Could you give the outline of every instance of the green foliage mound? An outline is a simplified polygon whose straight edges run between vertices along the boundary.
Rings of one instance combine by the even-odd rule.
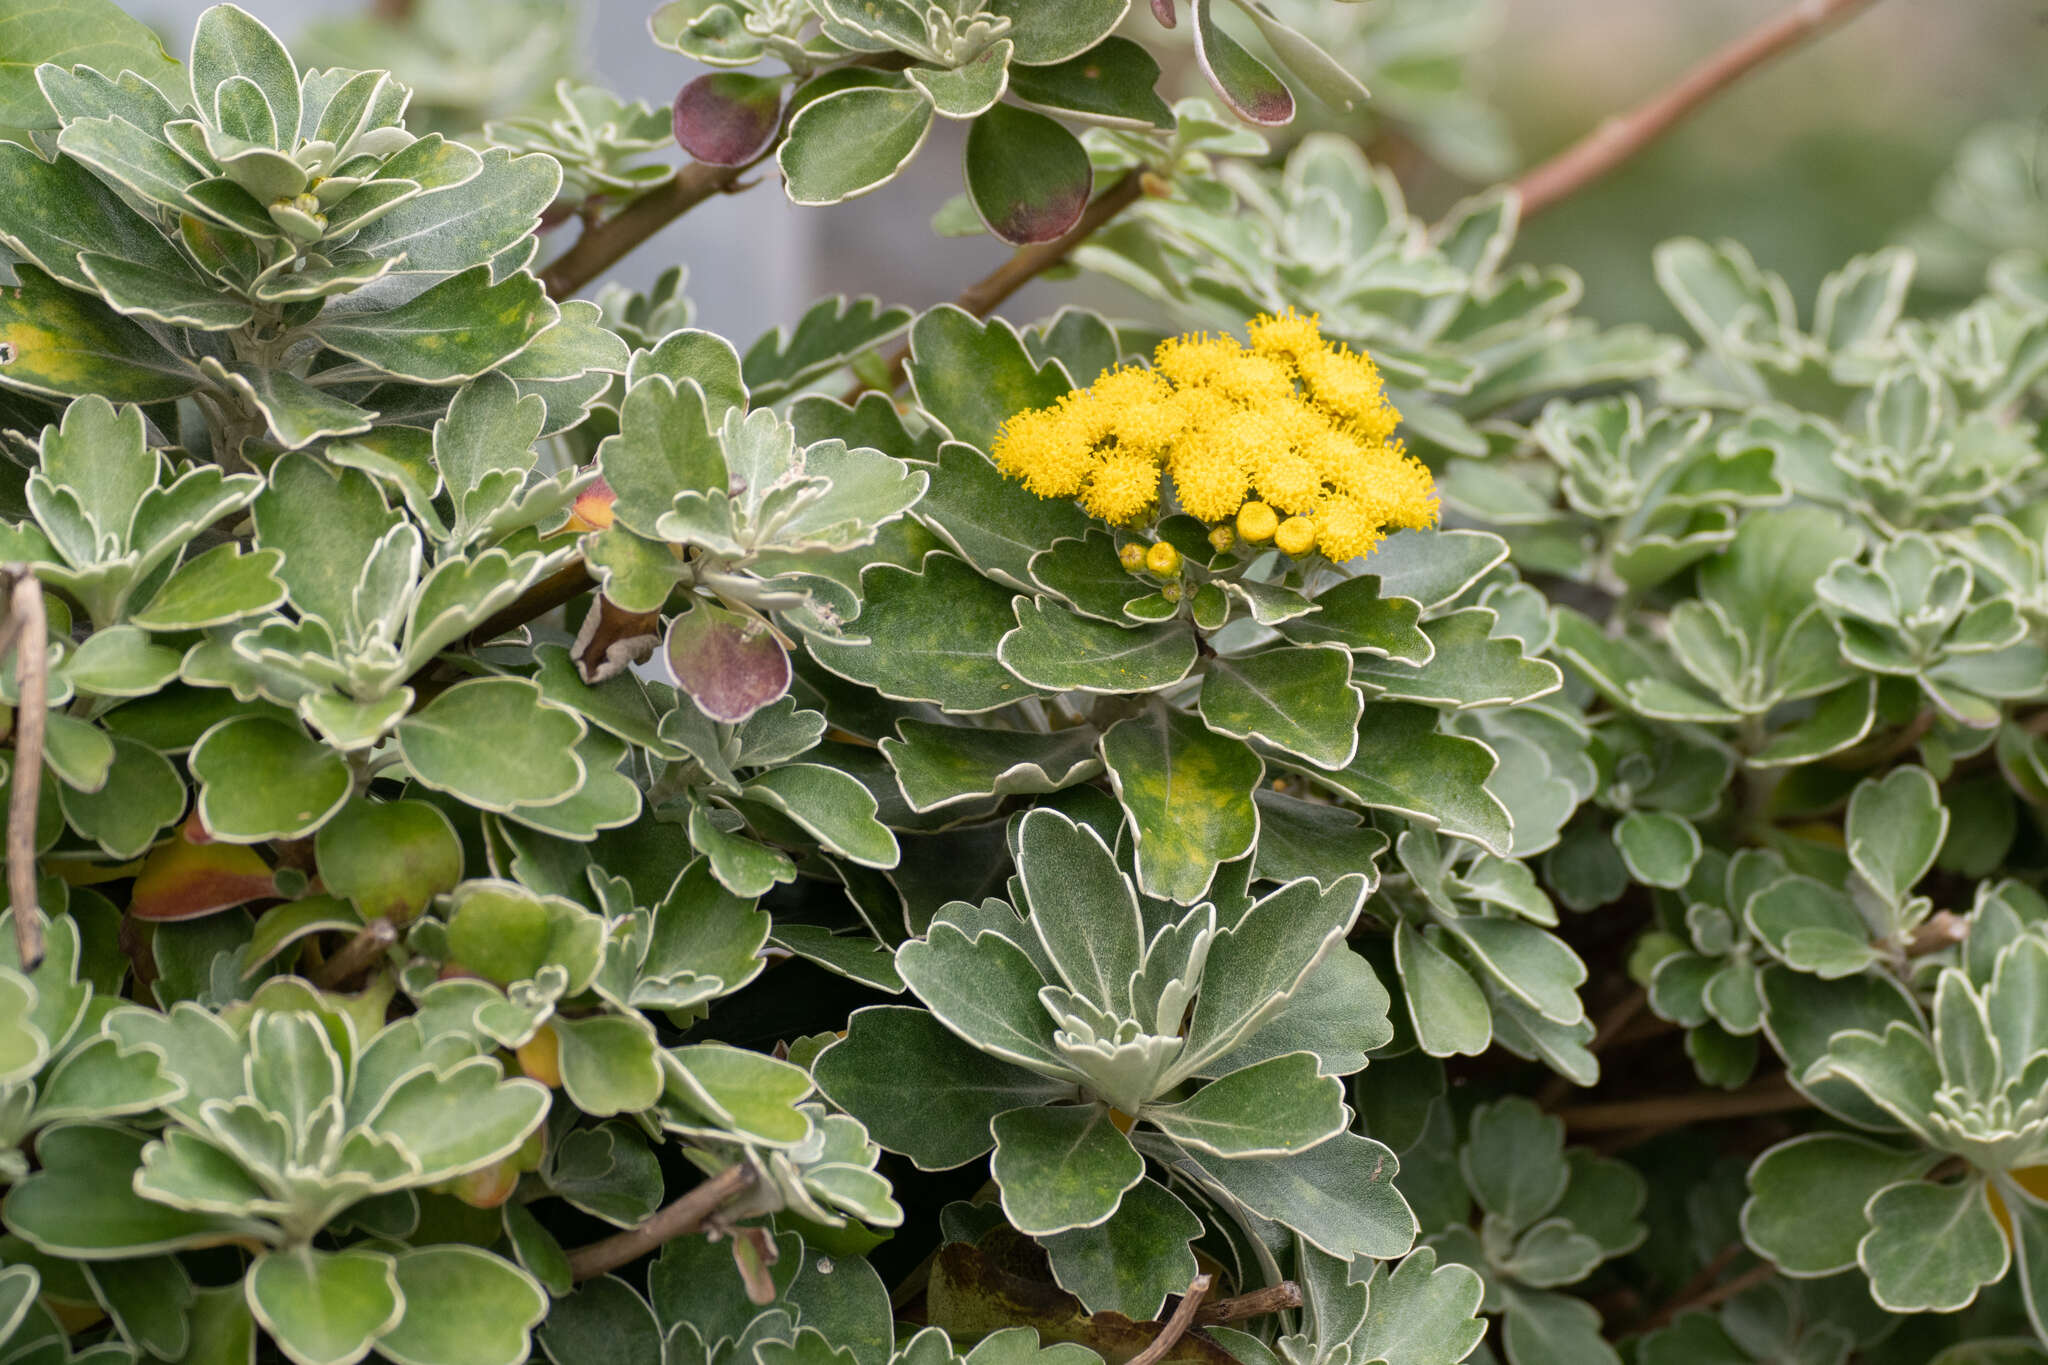
[[[1861,255],[1804,300],[1736,243],[1664,242],[1653,264],[1689,336],[1581,318],[1577,276],[1514,259],[1524,194],[1502,185],[1428,221],[1360,145],[1374,129],[1485,174],[1504,144],[1462,69],[1487,7],[1274,0],[668,0],[651,39],[705,66],[664,113],[579,79],[567,5],[398,4],[308,35],[337,61],[400,60],[407,75],[303,63],[243,9],[208,9],[182,61],[104,0],[0,4],[0,558],[9,896],[0,981],[0,1365],[522,1365],[1456,1365],[1957,1365],[2048,1361],[2048,466],[2048,222],[2007,128],[1974,139],[1918,237],[1968,304],[1918,313],[1912,248]],[[947,123],[959,125],[964,193],[935,222],[1021,248],[995,276],[926,312],[839,293],[751,339],[694,328],[680,267],[645,293],[585,285],[679,213],[772,167],[796,204],[830,205],[887,185]],[[1102,303],[1021,325],[989,315],[1022,281],[1057,267]]]

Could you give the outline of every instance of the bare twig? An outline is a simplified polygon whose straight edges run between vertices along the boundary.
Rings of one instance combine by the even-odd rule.
[[[694,161],[679,168],[670,179],[637,199],[613,217],[585,230],[575,243],[539,274],[551,298],[565,299],[597,278],[650,237],[709,198],[731,189],[756,160],[743,166],[718,166]]]
[[[1198,1325],[1222,1324],[1299,1308],[1303,1302],[1303,1293],[1299,1285],[1292,1281],[1284,1281],[1277,1285],[1203,1304],[1196,1313],[1195,1320]]]
[[[1705,103],[1763,64],[1866,9],[1875,0],[1801,0],[1782,14],[1733,41],[1697,65],[1664,92],[1630,111],[1610,118],[1580,141],[1528,172],[1516,182],[1524,219],[1543,211],[1630,160]]]
[[[976,317],[986,317],[1032,280],[1064,260],[1078,246],[1137,201],[1143,194],[1147,168],[1135,167],[1090,202],[1072,230],[1058,239],[1021,248],[992,272],[960,291],[953,303]],[[888,373],[891,388],[902,378],[910,355],[907,342],[891,356]],[[856,385],[848,396],[848,402],[865,390],[866,385]]]
[[[414,9],[414,0],[373,0],[372,10],[374,17],[387,23],[400,24],[410,19]]]
[[[1590,1051],[1597,1055],[1612,1043],[1647,1005],[1647,992],[1640,987],[1633,990],[1606,1013],[1597,1026],[1595,1036],[1588,1045]],[[1537,1095],[1537,1104],[1550,1109],[1560,1102],[1574,1086],[1569,1079],[1560,1075],[1553,1075]]]
[[[568,1255],[573,1280],[580,1282],[601,1276],[655,1250],[673,1239],[699,1232],[726,1202],[751,1187],[757,1179],[753,1166],[742,1161],[709,1178],[676,1199],[639,1226],[574,1250]]]
[[[1194,1279],[1172,1315],[1152,1342],[1130,1360],[1126,1365],[1157,1365],[1173,1348],[1193,1323],[1202,1301],[1212,1284],[1212,1276],[1202,1273]]]
[[[47,708],[47,621],[41,584],[28,566],[16,564],[4,571],[12,579],[4,643],[11,643],[15,651],[18,698],[6,841],[9,892],[18,954],[24,971],[33,972],[44,957],[44,922],[38,899],[35,842]]]
[[[338,987],[369,970],[398,940],[397,928],[390,920],[378,918],[359,931],[321,967],[315,977],[315,984],[330,989]]]
[[[1629,1331],[1631,1336],[1643,1334],[1665,1326],[1685,1312],[1705,1310],[1727,1301],[1771,1279],[1778,1273],[1776,1267],[1765,1262],[1727,1281],[1704,1288],[1688,1296],[1682,1293]]]
[[[1704,1294],[1710,1291],[1728,1268],[1746,1250],[1741,1242],[1734,1242],[1727,1245],[1713,1257],[1668,1300],[1634,1326],[1631,1334],[1647,1333],[1666,1326]]]
[[[1701,1121],[1786,1112],[1808,1107],[1811,1102],[1793,1088],[1784,1073],[1780,1073],[1733,1093],[1708,1093],[1667,1096],[1565,1107],[1556,1112],[1576,1132],[1608,1132],[1629,1129],[1663,1129]]]

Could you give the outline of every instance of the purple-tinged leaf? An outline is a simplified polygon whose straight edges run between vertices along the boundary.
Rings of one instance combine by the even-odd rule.
[[[735,72],[713,72],[694,79],[681,89],[673,102],[673,127],[677,143],[697,161],[722,166],[743,166],[757,159],[771,147],[780,125],[784,82]]]
[[[1261,126],[1279,126],[1289,123],[1295,115],[1294,97],[1278,76],[1221,29],[1215,18],[1215,0],[1192,0],[1197,56],[1209,80],[1226,104],[1242,119]]]
[[[791,681],[791,661],[767,625],[701,600],[670,625],[665,652],[675,680],[710,719],[735,725],[784,695]]]
[[[972,122],[966,143],[963,165],[967,194],[979,216],[995,236],[1016,246],[1056,240],[1074,227],[1085,209],[1093,186],[1093,173],[1085,149],[1070,131],[1050,117],[1014,105],[999,104]]]

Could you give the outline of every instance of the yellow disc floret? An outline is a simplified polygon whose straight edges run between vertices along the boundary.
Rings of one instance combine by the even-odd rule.
[[[1136,542],[1123,545],[1118,553],[1120,563],[1126,571],[1134,574],[1139,572],[1144,568],[1146,559],[1146,547]]]
[[[1305,556],[1316,547],[1316,525],[1310,518],[1303,516],[1293,516],[1280,523],[1275,534],[1274,541],[1277,548],[1293,557]]]
[[[1181,568],[1182,556],[1176,547],[1164,541],[1153,544],[1146,553],[1145,566],[1152,573],[1162,577],[1177,574]]]
[[[1236,517],[1236,529],[1239,536],[1248,543],[1261,544],[1271,540],[1279,526],[1279,519],[1272,506],[1258,501],[1251,501],[1243,504]]]
[[[1336,561],[1368,554],[1389,530],[1435,526],[1439,500],[1429,471],[1393,436],[1400,419],[1370,358],[1322,338],[1317,317],[1289,312],[1255,318],[1247,327],[1249,346],[1230,336],[1196,334],[1170,339],[1157,347],[1151,368],[1121,366],[1049,406],[1019,413],[1008,419],[989,452],[998,468],[1041,497],[1076,499],[1091,514],[1113,524],[1133,525],[1164,511],[1182,511],[1210,525],[1217,548],[1273,541],[1292,556],[1316,552]]]

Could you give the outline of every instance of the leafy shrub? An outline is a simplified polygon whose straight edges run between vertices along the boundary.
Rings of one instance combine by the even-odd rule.
[[[1489,7],[1173,1],[669,0],[652,38],[709,66],[662,112],[580,80],[563,4],[386,6],[311,35],[347,66],[305,67],[251,14],[209,9],[182,64],[103,0],[1,4],[0,266],[0,421],[10,938],[0,949],[0,1361],[452,1365],[728,1365],[1404,1365],[2048,1360],[2048,478],[2037,428],[2048,349],[2039,203],[2008,128],[1974,139],[1919,238],[1984,295],[1942,312],[1909,311],[1918,257],[1901,246],[1848,261],[1806,306],[1736,243],[1665,242],[1653,264],[1690,337],[1579,317],[1576,276],[1510,261],[1528,195],[1503,185],[1426,222],[1353,136],[1375,118],[1468,169],[1496,167],[1505,143],[1458,68]],[[772,157],[797,203],[832,204],[893,180],[945,119],[962,125],[965,193],[936,222],[1023,248],[958,302],[921,312],[837,294],[742,347],[694,326],[682,274],[572,297],[651,232]],[[1073,307],[1026,326],[989,315],[1025,279],[1061,264],[1135,293],[1142,322]],[[1224,114],[1162,78],[1180,25]],[[423,90],[353,68],[389,49]],[[1271,130],[1314,101],[1316,130],[1268,146]],[[1360,69],[1394,92],[1368,115]]]

